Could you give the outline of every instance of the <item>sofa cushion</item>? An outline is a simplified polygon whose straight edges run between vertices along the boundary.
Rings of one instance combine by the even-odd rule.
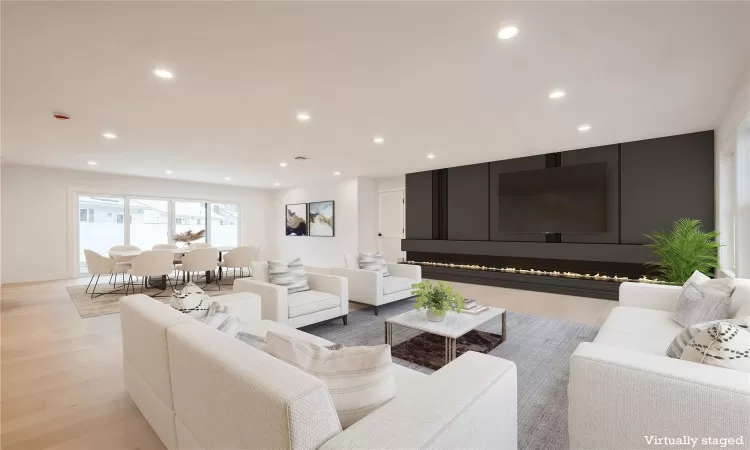
[[[700,332],[684,350],[680,359],[750,373],[750,333],[747,329],[725,322],[719,322]]]
[[[341,304],[341,299],[337,295],[318,291],[308,290],[306,291],[293,293],[288,295],[287,301],[288,305],[288,317],[292,318],[301,316],[336,307]]]
[[[406,290],[411,289],[411,285],[418,282],[409,278],[390,276],[383,279],[383,294],[385,295]]]
[[[259,320],[246,323],[243,324],[245,334],[246,333],[251,334],[261,337],[264,343],[267,332],[271,331],[287,335],[291,337],[321,346],[328,346],[333,344],[333,342],[291,327],[287,325],[278,323],[270,320]]]
[[[342,428],[346,428],[392,399],[395,394],[395,386],[392,368],[390,346],[385,344],[367,347],[347,347],[337,350],[331,350],[279,334],[271,332],[266,335],[266,352],[288,363],[313,375],[322,381],[328,389],[340,420]]]
[[[428,376],[428,375],[395,363],[392,366],[392,370],[395,383],[395,391],[397,396],[401,393],[408,392],[413,384],[418,382]]]
[[[683,328],[672,320],[672,312],[666,311],[627,307],[614,307],[604,324],[602,325],[594,343],[648,353],[666,356],[666,351],[674,338]]]

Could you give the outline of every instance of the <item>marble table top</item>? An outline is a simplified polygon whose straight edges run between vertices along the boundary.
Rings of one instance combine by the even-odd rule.
[[[147,250],[114,250],[107,253],[112,257],[125,257],[136,256]],[[191,251],[191,248],[178,248],[174,249],[163,249],[160,251],[169,251],[171,250],[174,254],[179,255],[185,254]],[[220,253],[232,250],[237,247],[215,247]],[[205,247],[197,247],[200,248],[207,248]]]
[[[461,336],[492,319],[497,317],[504,313],[506,309],[500,308],[489,307],[489,309],[481,313],[476,315],[465,313],[457,313],[453,311],[447,311],[445,319],[441,322],[432,322],[427,319],[425,310],[412,310],[386,319],[386,322],[438,335],[455,339]]]

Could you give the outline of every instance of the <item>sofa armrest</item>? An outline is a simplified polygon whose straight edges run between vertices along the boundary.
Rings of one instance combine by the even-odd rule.
[[[348,281],[346,278],[338,276],[315,273],[308,273],[307,276],[308,285],[312,290],[329,293],[339,296],[341,300],[342,313],[345,314],[348,312],[348,303],[349,299],[348,294]]]
[[[571,357],[569,385],[569,421],[570,449],[650,449],[646,436],[670,436],[727,437],[750,436],[750,423],[747,419],[747,413],[750,409],[750,374],[737,371],[593,343],[581,343]]]
[[[515,363],[475,352],[467,352],[430,376],[422,378],[392,400],[326,442],[320,449],[405,449],[409,448],[430,449],[472,448],[481,449],[517,449],[517,376]]]
[[[383,278],[381,273],[375,271],[359,269],[333,268],[330,274],[347,278],[349,289],[349,299],[356,302],[376,305],[382,303],[378,300],[382,297],[383,287]]]
[[[246,278],[235,280],[233,286],[233,293],[244,292],[248,292],[259,295],[261,299],[261,319],[287,324],[288,320],[288,301],[287,303],[288,289],[285,287]]]
[[[412,264],[387,264],[388,271],[391,275],[401,277],[412,279],[418,282],[421,281],[421,266]]]
[[[678,298],[682,288],[681,286],[663,285],[625,282],[620,285],[619,292],[619,306],[634,307],[658,310],[671,311],[675,311]]]

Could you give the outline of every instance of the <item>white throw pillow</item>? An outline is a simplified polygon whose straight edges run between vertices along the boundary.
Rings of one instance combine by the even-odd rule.
[[[682,326],[686,327],[705,322],[730,318],[732,300],[731,296],[734,290],[734,278],[709,279],[702,281],[693,281],[709,278],[702,274],[699,278],[696,271],[685,284],[679,296],[673,320]]]
[[[713,325],[723,321],[721,320],[706,322],[687,327],[680,332],[671,343],[666,353],[668,357],[680,359],[685,349],[693,340],[697,335],[706,330]],[[745,317],[726,320],[724,321],[747,330],[750,323],[750,316]]]
[[[359,264],[359,268],[361,269],[374,271],[382,273],[383,277],[387,277],[391,275],[388,272],[386,263],[383,256],[377,250],[376,252],[362,253],[358,253]]]
[[[266,352],[320,379],[327,387],[331,396],[342,426],[345,429],[392,399],[395,394],[395,381],[393,376],[390,345],[381,345],[366,347],[345,347],[338,350],[334,350],[268,331],[266,337]]]
[[[731,369],[750,373],[750,333],[747,329],[724,322],[719,322],[698,334],[684,350],[680,359],[710,365]]]
[[[270,283],[282,286],[287,287],[289,294],[310,290],[307,281],[307,276],[301,258],[296,258],[287,263],[276,261],[268,261],[268,271]]]
[[[208,313],[210,305],[210,297],[199,287],[190,281],[182,290],[175,290],[172,294],[170,301],[170,305],[175,309],[196,318],[204,318]]]

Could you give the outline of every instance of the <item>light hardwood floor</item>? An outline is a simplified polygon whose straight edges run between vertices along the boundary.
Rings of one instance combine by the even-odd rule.
[[[124,391],[122,376],[122,356],[119,318],[117,314],[81,319],[67,293],[66,286],[86,283],[88,279],[72,280],[2,286],[0,304],[1,318],[0,365],[0,447],[5,450],[58,449],[94,450],[113,449],[163,449],[162,444]],[[617,302],[454,283],[455,287],[466,297],[514,311],[600,325]]]

